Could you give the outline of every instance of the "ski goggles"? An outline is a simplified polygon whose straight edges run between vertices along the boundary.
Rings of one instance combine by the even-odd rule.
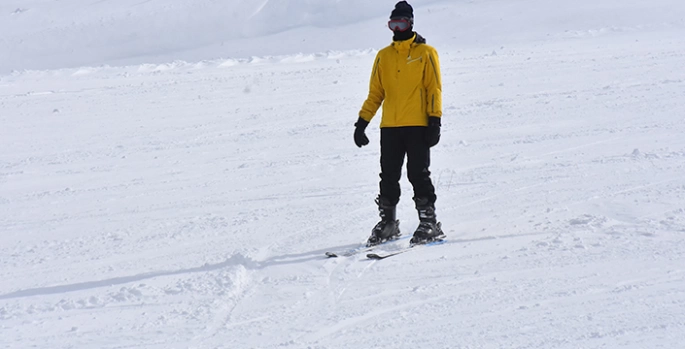
[[[395,19],[391,19],[388,23],[389,30],[402,32],[409,30],[412,26],[414,21],[409,18],[396,18]]]

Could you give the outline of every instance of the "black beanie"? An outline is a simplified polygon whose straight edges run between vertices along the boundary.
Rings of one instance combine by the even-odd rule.
[[[411,5],[405,1],[400,1],[395,5],[395,9],[391,12],[390,18],[409,18],[413,19],[413,9]]]

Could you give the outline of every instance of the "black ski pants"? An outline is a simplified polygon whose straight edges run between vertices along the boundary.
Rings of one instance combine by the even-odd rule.
[[[413,187],[415,198],[426,198],[430,204],[434,204],[436,200],[435,189],[430,178],[430,149],[425,140],[426,127],[415,126],[417,127],[387,127],[381,129],[381,154],[380,195],[388,200],[393,206],[399,202],[401,192],[399,181],[401,177],[405,154],[407,159],[407,172],[408,178]]]

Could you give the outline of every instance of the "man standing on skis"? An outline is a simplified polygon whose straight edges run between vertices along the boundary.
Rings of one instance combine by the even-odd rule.
[[[435,190],[430,177],[430,148],[439,143],[442,111],[442,91],[440,70],[437,51],[426,43],[425,39],[413,31],[414,18],[412,6],[405,1],[399,1],[392,12],[388,24],[394,35],[392,44],[379,51],[374,61],[370,82],[369,94],[360,111],[358,120],[355,124],[354,141],[359,148],[370,143],[364,131],[383,103],[381,123],[381,169],[380,194],[376,200],[381,220],[373,229],[366,245],[372,246],[400,236],[399,222],[396,218],[396,206],[400,198],[400,179],[405,155],[407,159],[407,173],[414,190],[414,200],[419,216],[420,223],[411,240],[411,244],[420,244],[442,239],[444,235],[435,215]]]

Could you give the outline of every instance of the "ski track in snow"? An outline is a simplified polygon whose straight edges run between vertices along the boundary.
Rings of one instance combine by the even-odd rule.
[[[365,96],[374,51],[362,50],[227,60],[17,72],[0,77],[0,233],[0,342],[9,348],[678,348],[685,339],[685,154],[683,41],[659,36],[665,26],[637,25],[590,31],[569,31],[549,41],[508,45],[496,50],[440,48],[446,109],[441,144],[434,149],[432,170],[439,199],[436,207],[448,237],[448,243],[380,261],[365,260],[364,255],[326,260],[323,252],[349,249],[364,241],[374,223],[379,151],[377,119],[367,131],[372,145],[360,150],[351,143],[352,123]],[[409,235],[416,223],[409,182],[402,178],[403,197],[398,209],[402,232]],[[670,24],[671,32],[683,34],[682,25]],[[379,249],[393,250],[406,239]]]

